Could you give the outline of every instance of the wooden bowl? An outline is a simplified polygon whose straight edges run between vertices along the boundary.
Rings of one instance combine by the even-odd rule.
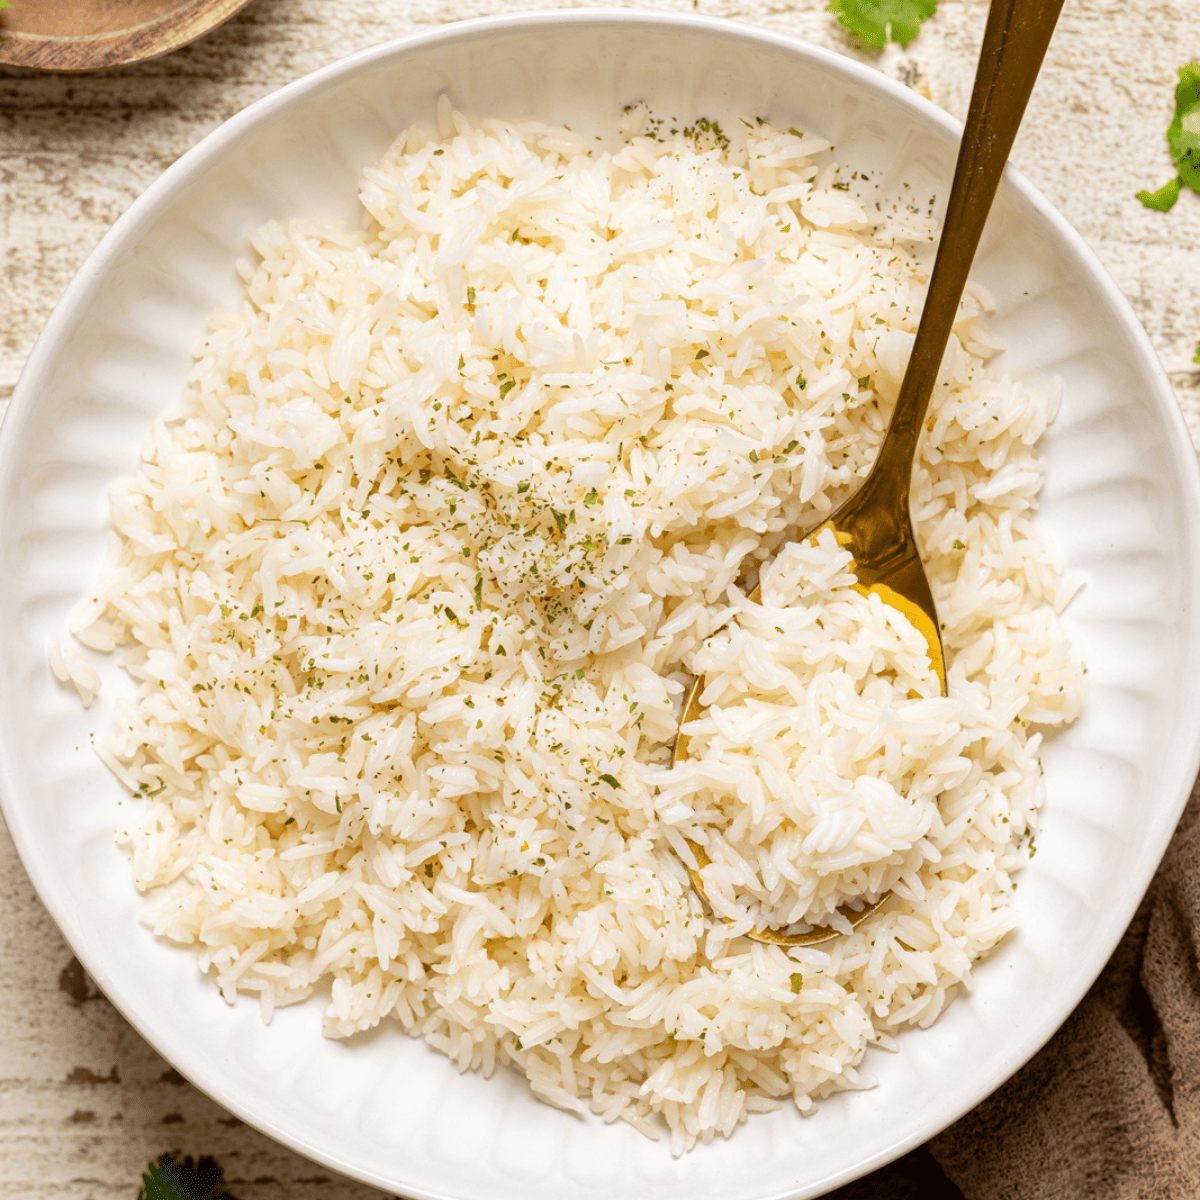
[[[166,54],[207,33],[246,5],[251,0],[10,0],[11,7],[0,10],[0,64],[53,71],[80,72],[132,63]]]

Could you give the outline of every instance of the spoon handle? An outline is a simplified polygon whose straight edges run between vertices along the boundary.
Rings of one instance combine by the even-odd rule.
[[[975,253],[1018,129],[1064,0],[992,0],[941,238],[918,331],[894,413],[872,475],[889,481],[901,498],[900,511],[906,512],[913,463],[921,429]]]

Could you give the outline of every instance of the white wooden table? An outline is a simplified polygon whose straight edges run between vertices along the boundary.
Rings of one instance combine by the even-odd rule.
[[[0,413],[6,405],[32,344],[62,290],[106,229],[162,170],[223,120],[277,87],[349,52],[439,23],[526,7],[501,0],[259,0],[208,38],[163,60],[93,76],[51,76],[0,69]],[[6,831],[0,829],[0,1200],[134,1200],[145,1164],[168,1149],[217,1157],[238,1200],[367,1200],[381,1193],[340,1179],[238,1122],[167,1067],[85,976],[34,893]],[[1170,215],[1146,211],[1133,196],[1140,187],[1158,187],[1173,175],[1165,141],[1178,65],[1200,55],[1200,18],[1193,0],[1069,0],[1014,155],[1015,161],[1085,237],[1130,300],[1170,374],[1196,443],[1200,446],[1200,368],[1191,362],[1200,334],[1200,197],[1186,192]],[[906,52],[893,46],[881,55],[857,51],[816,0],[684,0],[631,6],[700,12],[764,25],[870,61],[962,117],[986,10],[985,0],[946,0]]]

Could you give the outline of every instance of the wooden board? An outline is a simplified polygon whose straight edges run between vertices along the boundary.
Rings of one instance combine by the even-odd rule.
[[[251,0],[10,0],[10,8],[0,11],[0,63],[44,70],[77,72],[132,63],[168,53],[207,33],[246,5]]]

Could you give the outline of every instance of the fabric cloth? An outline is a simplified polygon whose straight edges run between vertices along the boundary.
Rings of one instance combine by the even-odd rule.
[[[1200,784],[1199,780],[1163,861],[1131,925],[1096,983],[1053,1040],[1002,1088],[922,1149],[832,1194],[838,1200],[1192,1200],[1200,1199]]]

